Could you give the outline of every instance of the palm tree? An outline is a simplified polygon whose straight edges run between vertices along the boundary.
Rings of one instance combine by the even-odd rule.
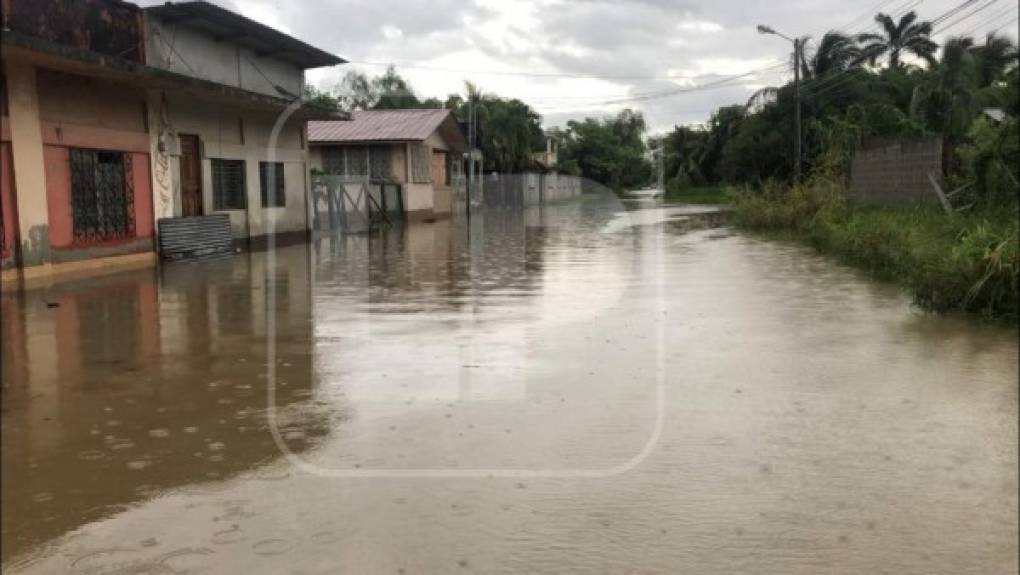
[[[823,36],[815,53],[812,57],[808,58],[804,50],[800,50],[801,58],[799,64],[801,68],[801,74],[804,80],[818,79],[833,73],[843,72],[858,66],[864,61],[863,53],[853,37],[848,36],[836,31],[830,31]],[[747,109],[758,109],[765,105],[774,103],[778,100],[780,88],[772,86],[768,86],[756,91],[749,99],[746,105]],[[800,40],[802,47],[807,44],[809,37],[805,37]]]
[[[896,69],[901,68],[900,57],[903,53],[911,54],[924,60],[930,65],[934,64],[938,45],[930,39],[933,25],[929,22],[917,22],[917,14],[913,10],[902,17],[897,24],[889,15],[882,13],[876,15],[875,20],[882,28],[882,34],[867,33],[858,35],[857,40],[865,45],[862,48],[862,57],[874,66],[879,58],[888,54],[890,67]]]
[[[823,36],[813,57],[808,60],[802,51],[802,70],[806,79],[822,77],[832,73],[842,72],[859,65],[862,61],[863,52],[854,38],[836,31],[830,31]]]
[[[956,147],[977,112],[974,47],[974,38],[961,36],[948,39],[942,49],[942,59],[927,80],[916,88],[911,106],[913,115],[925,115],[930,119],[929,124],[938,128],[942,135],[943,173],[952,173]]]
[[[1018,56],[1017,49],[1010,38],[996,35],[993,31],[987,35],[984,45],[973,47],[972,51],[976,59],[977,79],[980,87],[986,87],[1005,79],[1006,73],[1016,65]]]

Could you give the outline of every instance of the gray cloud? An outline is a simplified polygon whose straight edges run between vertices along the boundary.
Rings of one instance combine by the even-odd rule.
[[[514,3],[495,0],[214,0],[219,4],[290,32],[301,39],[355,61],[414,63],[433,68],[455,68],[461,72],[397,67],[423,97],[462,91],[464,79],[471,79],[488,91],[521,98],[541,110],[548,125],[560,124],[570,118],[610,113],[619,106],[591,106],[612,97],[666,90],[680,85],[660,78],[668,74],[733,74],[789,59],[789,45],[778,37],[757,35],[754,25],[765,22],[791,36],[809,34],[818,39],[824,32],[856,21],[853,32],[871,25],[871,15],[863,13],[868,6],[834,0],[789,0],[775,3],[758,0],[522,0]],[[781,75],[774,73],[721,88],[632,103],[633,107],[644,112],[652,129],[668,129],[671,125],[705,121],[718,106],[743,102],[760,84],[783,81]],[[518,77],[485,74],[493,70],[605,76],[656,76],[660,79],[620,79],[592,80]],[[957,4],[959,0],[927,0],[916,7],[923,18],[932,18]],[[310,73],[311,80],[328,86],[354,65]],[[985,19],[976,17],[947,32],[962,32]],[[894,13],[909,0],[886,1],[883,8]],[[1015,11],[973,33],[980,34],[1014,16]],[[365,72],[380,73],[380,66],[362,67]],[[1005,29],[1015,37],[1015,24]],[[162,0],[147,0],[142,4],[157,4]],[[984,13],[993,16],[998,7]],[[693,82],[712,81],[711,76]]]

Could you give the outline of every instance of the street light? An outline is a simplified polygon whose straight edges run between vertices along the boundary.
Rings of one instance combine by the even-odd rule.
[[[769,35],[776,35],[785,39],[793,43],[794,47],[795,99],[795,181],[800,181],[801,175],[801,147],[802,143],[801,132],[801,108],[800,75],[801,54],[803,49],[803,42],[799,39],[791,38],[777,31],[769,26],[759,24],[756,29],[760,34]]]

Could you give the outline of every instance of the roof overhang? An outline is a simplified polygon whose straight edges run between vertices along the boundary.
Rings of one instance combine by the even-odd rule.
[[[293,106],[294,100],[272,96],[140,64],[134,62],[52,42],[5,29],[2,33],[3,59],[27,61],[37,66],[58,71],[95,77],[152,90],[162,90],[183,93],[201,100],[234,105],[240,108],[279,112]],[[350,120],[350,115],[344,112],[323,108],[310,103],[303,103],[290,117],[294,120]]]
[[[168,24],[179,24],[198,29],[221,41],[227,41],[250,48],[259,56],[270,56],[290,63],[303,69],[315,68],[346,63],[346,60],[241,15],[201,0],[166,4],[145,8],[144,12],[155,17]]]

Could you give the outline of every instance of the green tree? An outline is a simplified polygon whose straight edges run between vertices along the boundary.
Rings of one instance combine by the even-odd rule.
[[[477,143],[483,154],[485,170],[503,173],[518,173],[535,168],[532,153],[545,149],[545,137],[541,127],[541,116],[525,103],[517,99],[506,99],[483,93],[472,83],[465,82],[465,96],[451,95],[447,97],[446,107],[452,110],[462,124],[467,125],[472,99],[477,108],[475,113]]]
[[[802,63],[806,79],[819,78],[835,73],[843,72],[861,64],[863,51],[854,38],[836,31],[830,31],[823,36],[814,55],[808,60]],[[802,50],[802,58],[806,58]]]
[[[983,45],[977,46],[972,49],[976,62],[976,79],[980,87],[987,87],[1006,80],[1007,73],[1016,67],[1018,57],[1017,46],[1007,37],[997,35],[993,32],[988,34]]]
[[[304,100],[309,104],[313,106],[328,110],[340,110],[341,108],[338,99],[329,93],[318,89],[314,86],[306,84],[304,88]]]
[[[881,26],[882,34],[867,33],[858,35],[857,40],[864,44],[862,56],[874,66],[880,57],[888,55],[890,68],[899,68],[901,64],[901,57],[903,53],[911,54],[924,60],[930,64],[934,64],[938,45],[930,39],[933,25],[929,22],[918,22],[916,12],[911,11],[901,17],[898,23],[885,13],[876,14],[875,21]]]
[[[959,144],[978,111],[976,97],[976,70],[972,38],[962,36],[948,39],[943,46],[941,60],[916,89],[914,100],[911,105],[913,115],[922,119],[941,134],[943,159],[942,166],[944,174],[954,173],[956,165],[955,147]]]
[[[642,138],[646,127],[641,113],[626,109],[613,118],[605,119],[586,118],[582,121],[569,121],[559,152],[560,161],[571,167],[575,166],[581,175],[603,184],[615,190],[635,189],[648,184],[652,176],[652,167],[646,156],[646,148]]]

